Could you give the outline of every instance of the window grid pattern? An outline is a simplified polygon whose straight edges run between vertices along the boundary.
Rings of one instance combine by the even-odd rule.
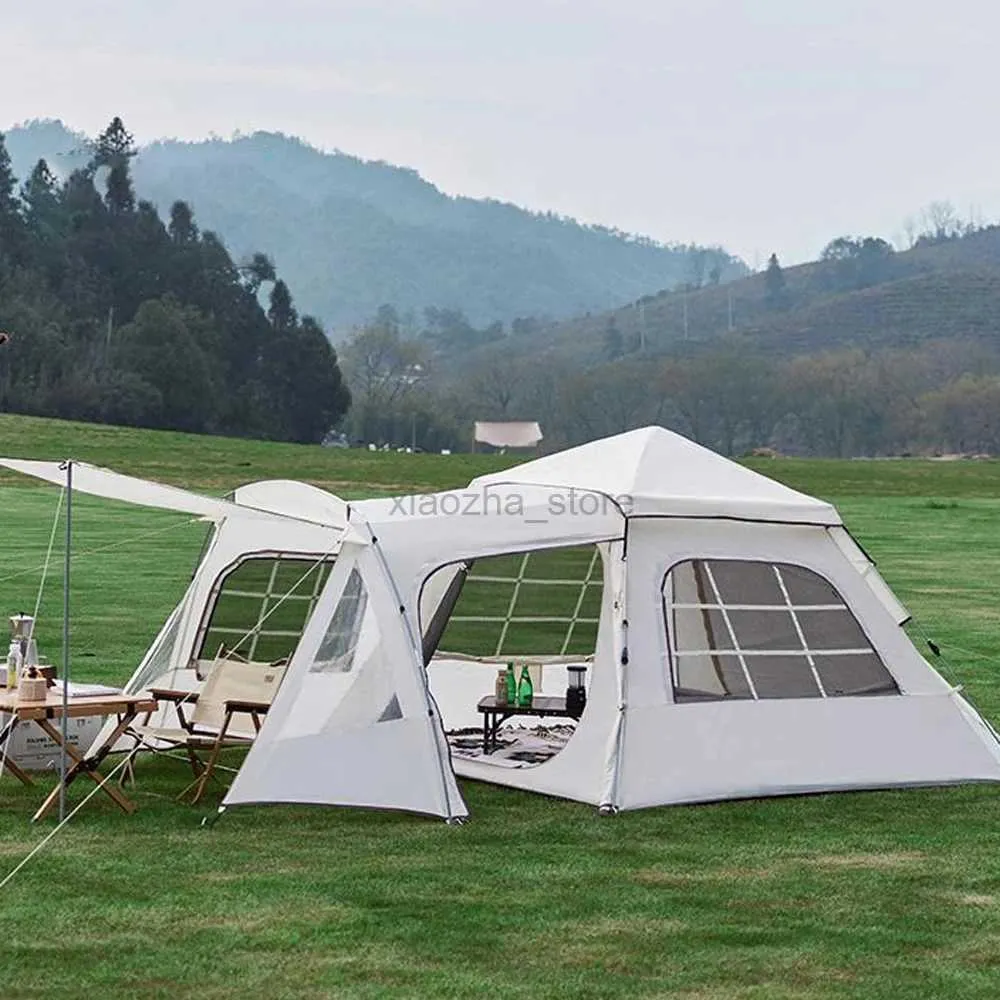
[[[199,657],[214,656],[220,641],[232,651],[252,661],[256,660],[262,643],[266,647],[263,658],[269,660],[288,657],[293,652],[314,609],[332,566],[332,561],[270,556],[246,559],[230,570],[217,586],[212,612],[204,631]],[[241,603],[240,610],[233,611],[233,599]],[[279,620],[273,620],[281,606],[285,606]],[[255,577],[261,580],[261,586],[254,585]],[[228,586],[230,580],[239,581],[235,586]]]
[[[732,646],[736,650],[740,665],[752,699],[756,700],[758,696],[752,677],[746,662],[744,653],[740,648],[729,612],[723,601],[714,575],[709,564],[704,564],[705,574],[710,584],[716,602],[715,607],[721,611]],[[714,607],[712,605],[703,605],[704,608]],[[685,655],[679,653],[675,651],[675,655]]]
[[[599,575],[595,580],[595,572],[600,569],[600,552],[594,545],[583,578],[571,579],[539,578],[529,575],[531,551],[524,553],[514,576],[469,573],[466,583],[491,586],[508,585],[513,588],[504,615],[479,615],[453,614],[448,621],[456,623],[495,624],[500,626],[499,635],[491,655],[499,657],[507,653],[507,639],[512,625],[567,625],[559,649],[559,655],[568,655],[578,625],[597,626],[600,618],[581,614],[592,588],[603,588],[603,578]],[[524,585],[535,587],[577,588],[572,614],[529,615],[516,614]]]
[[[787,608],[791,617],[799,642],[800,642],[821,697],[828,697],[816,667],[815,659],[812,652],[809,648],[803,631],[798,612],[792,603],[788,590],[779,567],[775,565],[772,567]],[[845,604],[843,610],[848,611]]]
[[[758,700],[769,697],[832,697],[852,694],[899,693],[898,688],[845,602],[829,583],[810,571],[792,565],[719,560],[691,560],[673,568],[664,582],[663,599],[675,691],[695,693],[700,701],[724,696]],[[754,665],[768,664],[771,670],[783,660],[794,670],[797,662],[808,667],[812,688],[805,676],[784,682],[771,678],[770,686],[790,683],[796,690],[762,693]],[[711,661],[722,695],[685,684],[685,665],[697,659]],[[846,664],[853,658],[856,675],[833,687],[824,677],[820,665],[838,662]],[[727,600],[719,581],[719,571],[729,574],[729,585],[744,597],[746,589],[762,591],[767,602],[741,602],[735,598]],[[807,623],[820,612],[831,616],[825,634],[817,627],[811,644]],[[737,667],[747,693],[733,689],[740,686],[726,680],[722,662]],[[697,627],[683,630],[677,613],[697,613]],[[752,567],[742,581],[736,575],[733,568]],[[704,642],[692,643],[692,633],[697,633]],[[684,573],[685,583],[677,582]]]

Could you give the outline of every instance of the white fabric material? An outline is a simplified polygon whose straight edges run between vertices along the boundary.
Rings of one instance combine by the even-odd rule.
[[[878,571],[874,563],[861,548],[845,528],[829,528],[831,537],[856,569],[864,578],[869,587],[893,618],[896,623],[901,625],[910,620],[911,616],[908,610],[893,593]]]
[[[476,421],[475,426],[475,441],[495,447],[505,448],[535,447],[544,438],[538,422],[490,422]]]
[[[190,514],[218,522],[230,516],[254,517],[259,514],[274,515],[342,528],[346,525],[348,505],[338,497],[305,483],[286,480],[266,481],[244,485],[236,489],[231,500],[210,497],[177,487],[126,475],[82,462],[73,461],[73,491],[141,506]],[[0,466],[59,486],[66,485],[66,469],[61,462],[0,458]]]
[[[417,606],[424,583],[437,567],[462,560],[589,542],[602,544],[604,592],[587,709],[563,752],[536,766],[512,768],[456,757],[452,764],[459,775],[617,808],[768,794],[1000,779],[1000,747],[983,721],[920,656],[899,625],[899,606],[872,582],[879,579],[854,544],[844,544],[836,511],[683,442],[712,475],[700,480],[743,487],[742,497],[689,497],[699,516],[678,517],[688,502],[649,487],[656,473],[640,467],[605,483],[602,470],[614,474],[617,449],[639,445],[646,461],[674,439],[655,433],[593,446],[607,461],[558,476],[542,470],[548,485],[523,481],[548,458],[506,472],[509,483],[477,480],[465,496],[484,491],[499,498],[499,512],[462,516],[443,512],[442,495],[358,503],[351,516],[359,527],[364,518],[384,549],[389,569],[407,609]],[[683,560],[712,558],[787,563],[808,569],[835,587],[901,690],[899,695],[674,704],[662,591],[668,569]],[[478,681],[461,671],[460,691],[447,687],[447,668],[431,667],[431,681],[449,722],[471,721],[470,707],[491,689],[491,672]],[[611,503],[587,516],[567,502],[603,485],[607,494],[622,486],[642,486],[640,509],[655,508],[658,517],[625,516]],[[519,500],[518,512],[505,513],[507,501]]]
[[[645,705],[672,702],[664,617],[658,590],[650,595],[651,585],[659,587],[672,565],[691,559],[734,559],[789,563],[809,569],[835,586],[903,691],[912,694],[941,694],[951,690],[945,681],[929,667],[864,579],[826,530],[804,525],[755,525],[687,519],[636,518],[629,522],[629,574],[627,600],[630,630],[634,642],[643,637],[643,654],[654,658],[658,668],[630,672],[630,703]]]
[[[306,483],[288,480],[273,480],[246,484],[234,490],[233,499],[239,506],[342,529],[346,526],[348,515],[348,504],[335,495]]]
[[[706,517],[728,517],[754,520],[839,525],[842,521],[833,506],[798,492],[716,454],[675,433],[660,427],[648,427],[599,440],[474,480],[472,487],[505,484],[532,484],[601,492],[620,501],[625,514]]]
[[[410,810],[451,819],[468,815],[449,764],[442,724],[429,694],[419,646],[412,631],[402,627],[402,616],[374,544],[346,543],[310,623],[289,666],[284,683],[250,753],[225,798],[224,806],[255,802],[331,803]],[[321,645],[354,573],[362,575],[365,589],[364,620],[350,657],[332,661],[329,670],[320,654]]]
[[[628,579],[624,600],[606,571],[604,604],[587,710],[563,752],[535,767],[512,769],[492,765],[486,760],[453,760],[457,774],[624,810],[673,803],[819,791],[1000,780],[1000,747],[982,719],[920,656],[885,605],[824,528],[686,520],[639,519],[629,522]],[[835,584],[904,692],[897,696],[673,703],[660,587],[667,568],[694,555],[700,558],[776,559],[810,568]],[[619,669],[624,621],[628,617],[628,667]],[[448,719],[460,717],[432,671],[435,688],[449,707]],[[613,571],[622,564],[608,558],[605,569]]]
[[[208,497],[175,487],[117,473],[110,470],[75,461],[72,464],[73,491],[136,505],[185,513],[217,521],[241,511],[235,504],[228,501]],[[0,458],[0,466],[63,487],[66,483],[66,471],[60,462],[55,462]]]
[[[618,507],[605,495],[582,489],[571,491],[531,485],[476,486],[468,489],[390,499],[366,500],[351,504],[352,523],[367,524],[388,560],[390,572],[408,607],[420,607],[425,581],[442,566],[487,556],[596,543],[623,537],[625,521]],[[423,601],[425,613],[433,601]]]
[[[136,693],[154,686],[179,690],[199,691],[207,673],[200,677],[196,673],[198,648],[210,615],[215,591],[222,576],[243,559],[257,555],[283,554],[289,557],[316,561],[335,558],[344,531],[341,527],[317,524],[262,510],[247,510],[238,504],[226,504],[235,513],[220,521],[183,598],[125,686],[125,692]],[[171,727],[176,724],[175,709],[167,702],[150,719],[150,725]],[[175,625],[176,633],[169,636],[168,627]],[[339,499],[330,495],[331,504],[340,504]],[[171,639],[168,649],[163,647],[165,638]],[[215,658],[213,649],[208,660]]]
[[[967,722],[954,696],[946,693],[927,697],[871,697],[716,703],[672,706],[637,706],[629,710],[623,754],[625,775],[617,806],[627,809],[663,804],[827,791],[999,780],[997,753]]]
[[[325,528],[304,522],[275,517],[263,520],[255,518],[231,518],[223,522],[202,561],[183,601],[178,639],[171,654],[168,668],[160,683],[169,687],[175,679],[171,675],[178,671],[193,671],[197,648],[210,614],[214,591],[224,573],[241,560],[255,555],[266,556],[279,553],[288,557],[318,561],[335,556],[340,544],[341,532],[334,528]],[[140,676],[143,668],[141,664],[135,676]]]
[[[434,573],[426,580],[420,595],[419,616],[421,635],[426,634],[431,623],[442,602],[446,597],[449,589],[462,569],[462,564],[458,563],[443,567]]]

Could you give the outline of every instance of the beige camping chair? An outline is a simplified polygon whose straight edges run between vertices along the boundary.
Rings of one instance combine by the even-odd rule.
[[[176,709],[178,727],[134,726],[130,733],[137,741],[129,762],[143,749],[164,750],[184,749],[196,779],[178,795],[180,800],[190,793],[193,804],[199,801],[209,780],[214,777],[221,751],[227,747],[248,746],[252,743],[283,679],[287,660],[268,663],[243,660],[221,650],[200,693],[154,688],[150,692],[159,702],[172,702]]]

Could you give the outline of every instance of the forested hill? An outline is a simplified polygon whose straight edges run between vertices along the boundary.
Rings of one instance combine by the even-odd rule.
[[[853,348],[872,350],[915,347],[930,340],[972,337],[1000,343],[1000,225],[973,227],[963,224],[953,214],[927,222],[924,231],[913,234],[913,246],[900,250],[878,237],[839,237],[832,240],[817,261],[784,269],[774,256],[766,270],[719,287],[691,284],[679,289],[646,296],[618,309],[567,319],[537,330],[530,351],[554,349],[579,366],[641,353],[690,355],[734,339],[748,349],[783,356]],[[475,354],[461,360],[475,365]]]
[[[192,205],[202,225],[219,233],[237,258],[266,246],[304,310],[341,329],[370,318],[383,303],[391,303],[402,313],[433,307],[459,309],[477,325],[529,316],[560,318],[613,307],[657,291],[697,280],[723,281],[746,273],[743,264],[723,251],[692,246],[668,246],[551,215],[535,214],[508,204],[447,196],[412,170],[318,150],[297,139],[278,134],[258,133],[229,140],[216,139],[195,143],[164,141],[142,148],[132,167],[138,194],[164,209],[180,197]],[[41,157],[62,177],[85,162],[84,139],[58,122],[35,122],[9,130],[6,141],[17,174],[24,176]]]
[[[262,251],[238,266],[217,234],[201,228],[186,201],[176,200],[162,218],[152,204],[136,197],[131,172],[135,145],[119,118],[115,118],[63,181],[56,178],[40,158],[21,179],[15,176],[0,133],[0,411],[307,442],[319,441],[351,403],[332,346],[316,319],[298,313],[288,288]]]

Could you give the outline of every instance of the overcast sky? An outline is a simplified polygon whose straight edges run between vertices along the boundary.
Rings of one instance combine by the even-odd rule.
[[[776,250],[786,263],[813,257],[831,237],[849,232],[900,237],[905,219],[933,200],[950,200],[962,214],[1000,220],[1000,60],[997,56],[1000,5],[993,0],[522,0],[179,0],[156,4],[132,0],[48,0],[43,4],[0,0],[3,58],[0,82],[0,129],[32,117],[55,117],[92,134],[118,113],[140,140],[268,129],[299,135],[317,145],[411,166],[447,192],[500,198],[670,240],[723,244],[752,262]]]

